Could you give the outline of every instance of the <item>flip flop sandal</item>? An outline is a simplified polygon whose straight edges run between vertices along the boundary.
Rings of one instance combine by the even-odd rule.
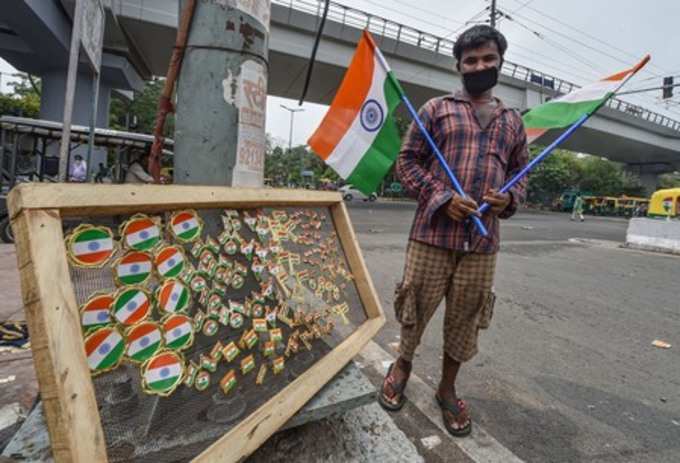
[[[466,407],[465,402],[459,398],[455,403],[445,402],[437,393],[435,397],[442,411],[442,417],[444,425],[450,434],[455,437],[464,437],[470,435],[472,428],[472,421],[471,417],[468,417],[468,424],[464,427],[460,429],[456,429],[451,426],[446,416],[446,411],[450,412],[457,419]]]
[[[395,363],[392,363],[388,370],[381,388],[378,392],[378,401],[382,408],[388,411],[399,411],[404,405],[406,398],[403,392],[406,386],[407,380],[400,383],[395,383],[390,380]],[[395,395],[399,397],[399,401],[395,404],[388,401],[385,397],[384,391],[386,382],[388,381]]]

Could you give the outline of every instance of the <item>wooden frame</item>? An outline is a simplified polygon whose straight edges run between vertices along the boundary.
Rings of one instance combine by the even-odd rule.
[[[327,206],[333,219],[338,236],[355,279],[358,293],[368,318],[348,337],[300,376],[196,457],[193,462],[240,461],[255,450],[278,429],[359,352],[384,324],[385,318],[354,234],[346,207],[339,193],[296,190],[256,189],[197,186],[46,184],[21,184],[11,191],[8,202],[15,238],[22,291],[31,337],[33,355],[55,462],[107,462],[106,444],[82,340],[78,308],[69,272],[62,228],[62,217],[126,214],[137,212],[154,212],[185,208],[239,208],[248,207]]]

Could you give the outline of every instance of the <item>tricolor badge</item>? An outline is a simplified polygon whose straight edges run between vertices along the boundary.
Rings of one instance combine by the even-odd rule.
[[[85,338],[84,343],[87,359],[88,366],[93,376],[116,368],[119,364],[123,356],[125,349],[125,345],[123,337],[116,328],[108,326],[100,328],[93,332]]]
[[[178,353],[171,351],[163,351],[145,362],[142,367],[142,387],[145,392],[156,395],[165,396],[169,396],[181,382],[184,375],[184,361]]]
[[[191,318],[185,315],[179,314],[173,314],[163,318],[162,325],[164,335],[164,339],[166,347],[173,350],[181,351],[188,348],[193,344],[194,340],[193,324]]]
[[[84,331],[88,331],[106,325],[112,321],[110,309],[114,299],[112,295],[107,293],[100,293],[92,296],[80,307],[81,319],[81,325]]]
[[[145,251],[153,249],[161,240],[160,229],[155,220],[152,218],[142,214],[136,214],[121,226],[121,234],[125,247],[140,251]]]
[[[75,267],[101,267],[110,259],[114,252],[114,243],[112,231],[106,227],[97,227],[86,224],[80,225],[69,235],[65,238],[68,258]]]
[[[203,229],[203,222],[195,210],[185,210],[173,213],[170,219],[169,228],[172,235],[179,241],[185,243],[192,242],[200,237]]]
[[[164,247],[157,252],[155,256],[155,263],[158,274],[161,279],[166,278],[176,278],[182,273],[185,267],[185,259],[184,254],[180,246],[173,245]]]
[[[141,284],[145,283],[151,275],[153,266],[151,256],[147,253],[139,251],[130,251],[117,260],[113,268],[114,280],[119,286]]]
[[[175,279],[167,279],[156,289],[155,295],[159,311],[165,314],[172,313],[182,313],[186,312],[190,304],[191,298],[190,292],[186,285]]]
[[[134,287],[122,287],[116,294],[113,304],[113,315],[117,322],[127,326],[131,326],[145,319],[150,314],[152,306],[151,295],[147,290],[141,287]]]
[[[156,323],[147,321],[130,327],[126,333],[125,337],[127,342],[126,352],[126,357],[131,361],[135,363],[141,363],[147,360],[159,351],[163,345],[163,337],[159,327]]]

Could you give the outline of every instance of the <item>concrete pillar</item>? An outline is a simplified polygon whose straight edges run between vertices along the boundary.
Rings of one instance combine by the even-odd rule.
[[[52,70],[41,75],[41,94],[40,117],[42,119],[59,122],[63,122],[63,117],[67,70]],[[89,126],[92,103],[92,76],[88,73],[78,73],[77,78],[72,121],[73,125]],[[112,87],[102,80],[100,83],[96,127],[101,128],[109,128],[109,118],[110,100]],[[99,162],[106,164],[106,149],[94,149],[91,164],[96,168]],[[87,152],[87,143],[73,150],[72,155],[81,154],[85,159]],[[59,156],[58,144],[53,144],[48,147],[48,154]]]
[[[639,178],[642,185],[645,189],[647,196],[651,196],[652,193],[658,189],[659,174],[655,173],[638,173]]]
[[[175,130],[174,181],[181,184],[201,184],[262,187],[264,174],[266,87],[270,8],[270,0],[253,0],[246,2],[236,2],[237,7],[230,6],[235,2],[224,0],[198,1],[188,41],[188,45],[177,85],[177,96]],[[180,13],[186,1],[181,0]]]

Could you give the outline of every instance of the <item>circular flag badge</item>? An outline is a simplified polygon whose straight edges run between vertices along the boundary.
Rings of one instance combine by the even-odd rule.
[[[377,130],[382,126],[384,119],[384,112],[382,106],[374,99],[368,99],[363,105],[360,112],[360,121],[363,128],[369,132],[373,132]]]
[[[119,364],[123,356],[125,349],[125,345],[123,337],[116,328],[109,326],[97,329],[85,338],[84,343],[87,359],[88,366],[93,376],[116,368]]]
[[[122,225],[121,230],[121,236],[126,247],[140,251],[144,251],[152,249],[159,243],[161,238],[160,233],[160,228],[153,219],[145,215],[138,214],[134,216]]]
[[[185,260],[183,250],[178,246],[166,246],[157,252],[155,258],[155,263],[157,271],[161,279],[164,278],[175,278],[181,274],[185,267]]]
[[[194,341],[193,324],[191,318],[185,315],[179,314],[166,316],[162,322],[162,326],[164,335],[164,339],[166,347],[173,350],[181,351],[191,346]]]
[[[180,242],[192,242],[201,237],[203,226],[203,222],[196,212],[192,210],[184,210],[172,214],[168,227],[172,235]]]
[[[113,268],[114,274],[114,279],[119,286],[141,284],[147,281],[151,275],[153,265],[151,257],[148,253],[137,251],[131,251],[119,258]]]
[[[163,337],[159,327],[156,323],[147,321],[130,327],[126,333],[126,339],[127,345],[125,353],[126,357],[133,362],[137,363],[141,363],[147,360],[159,351],[163,345]]]
[[[66,244],[67,254],[72,264],[77,267],[101,267],[110,259],[114,252],[114,243],[112,231],[106,227],[96,227],[91,225],[83,224],[76,228],[66,239]]]
[[[197,375],[194,384],[195,388],[199,391],[203,391],[207,389],[210,384],[210,373],[202,369]]]
[[[151,297],[148,291],[140,287],[124,287],[116,294],[113,305],[113,315],[116,321],[122,325],[131,326],[145,319],[150,313],[152,304]]]
[[[175,279],[167,279],[156,290],[155,296],[159,310],[164,313],[183,313],[188,309],[191,299],[190,291],[185,284]]]
[[[111,311],[110,311],[113,300],[113,295],[106,293],[92,295],[80,308],[81,318],[81,325],[84,331],[88,331],[108,324],[112,322]]]
[[[142,365],[142,384],[143,390],[149,394],[164,396],[169,396],[177,387],[180,384],[184,374],[184,360],[178,353],[171,351],[162,351],[149,359]]]

